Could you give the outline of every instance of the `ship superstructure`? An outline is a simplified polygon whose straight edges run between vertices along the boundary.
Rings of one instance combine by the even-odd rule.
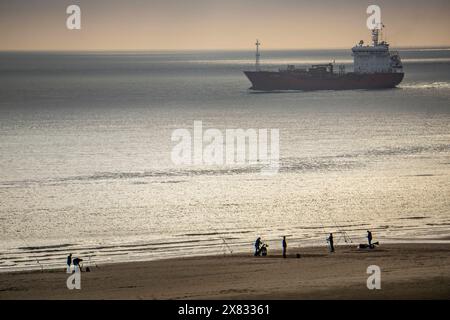
[[[352,47],[352,53],[354,61],[354,73],[390,73],[403,72],[401,60],[398,51],[389,51],[389,44],[384,41],[379,42],[379,37],[380,29],[374,29],[372,32],[372,46],[364,46],[362,41],[356,46]]]

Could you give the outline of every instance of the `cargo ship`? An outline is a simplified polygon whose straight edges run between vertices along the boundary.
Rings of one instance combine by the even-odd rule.
[[[337,72],[334,63],[312,65],[310,68],[297,68],[293,65],[288,65],[287,68],[276,71],[267,71],[261,70],[260,63],[260,50],[259,52],[260,41],[256,40],[256,59],[254,71],[243,71],[252,84],[250,89],[263,91],[288,90],[300,90],[304,91],[317,90],[341,90],[364,89],[379,89],[394,88],[402,81],[404,76],[402,63],[399,52],[389,50],[389,44],[385,41],[379,41],[379,36],[382,28],[371,30],[372,36],[372,45],[365,45],[362,40],[355,46],[351,49],[353,58],[353,72],[345,72],[345,65],[339,65]]]

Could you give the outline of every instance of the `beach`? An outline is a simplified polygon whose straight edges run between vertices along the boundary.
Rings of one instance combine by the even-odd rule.
[[[91,272],[81,272],[81,290],[69,290],[66,286],[67,274],[62,269],[0,273],[0,299],[213,299],[450,299],[450,244],[395,244],[383,245],[372,250],[360,250],[354,246],[338,246],[335,253],[328,253],[326,247],[295,248],[288,246],[288,256],[284,260],[279,252],[269,251],[268,257],[255,257],[250,254],[234,254],[180,258],[142,262],[119,263],[90,266]],[[371,265],[379,266],[381,271],[381,289],[368,290],[367,285],[367,268]]]

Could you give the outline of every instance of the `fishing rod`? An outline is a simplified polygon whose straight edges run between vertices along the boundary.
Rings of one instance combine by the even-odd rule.
[[[16,230],[17,236],[26,246],[28,248],[33,248],[29,244],[24,238],[20,236],[20,234],[18,230]],[[39,260],[40,259],[35,259],[36,263],[40,266],[41,270],[42,273],[44,270],[44,265],[41,264]]]

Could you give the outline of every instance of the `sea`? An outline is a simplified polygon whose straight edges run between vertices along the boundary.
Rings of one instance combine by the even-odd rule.
[[[367,229],[379,243],[450,242],[450,48],[404,48],[399,50],[404,66],[405,78],[398,88],[383,90],[253,92],[243,72],[254,68],[254,51],[51,52],[1,52],[0,60],[0,271],[64,268],[67,254],[82,258],[86,267],[108,263],[212,255],[252,254],[255,238],[260,237],[268,246],[269,255],[281,248],[282,237],[287,236],[288,253],[301,253],[301,247],[316,246],[326,249],[328,233],[333,233],[336,245],[367,243]],[[203,129],[279,129],[279,168],[275,175],[263,175],[253,164],[187,165],[174,163],[171,156],[175,144],[171,134],[178,129],[193,130],[194,121],[202,121]],[[276,70],[288,64],[302,66],[333,61],[351,71],[351,50],[262,50],[261,69]]]

